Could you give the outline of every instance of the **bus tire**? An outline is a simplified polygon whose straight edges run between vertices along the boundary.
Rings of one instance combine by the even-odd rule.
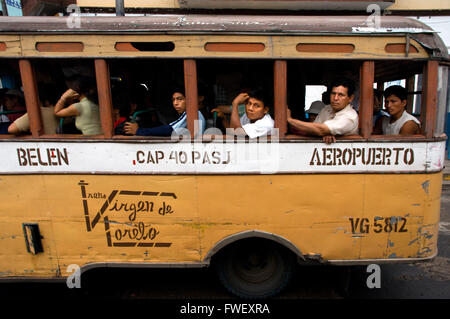
[[[285,288],[291,280],[294,270],[295,263],[292,254],[288,253],[286,249],[268,240],[244,240],[235,243],[230,246],[222,253],[217,261],[216,268],[220,280],[227,290],[238,297],[249,299],[274,297]]]

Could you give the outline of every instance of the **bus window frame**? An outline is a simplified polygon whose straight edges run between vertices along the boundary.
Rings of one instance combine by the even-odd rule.
[[[440,136],[435,136],[437,115],[438,108],[437,101],[438,79],[439,62],[435,60],[426,60],[423,64],[421,101],[420,122],[421,123],[420,134],[403,136],[401,135],[373,135],[371,134],[367,137],[373,140],[408,140],[412,139],[417,140],[428,140],[437,137],[442,137]],[[373,103],[371,109],[373,110]],[[365,88],[368,90],[368,86]],[[415,95],[418,92],[414,92]]]
[[[372,59],[361,63],[360,70],[360,98],[359,123],[360,135],[338,137],[337,140],[369,139],[373,140],[386,139],[429,139],[433,137],[436,128],[438,72],[439,62],[434,60],[426,60],[423,67],[422,87],[421,134],[402,137],[398,136],[372,135],[374,67],[375,63]],[[32,138],[66,138],[71,139],[75,138],[114,139],[142,139],[142,137],[132,136],[122,136],[114,135],[113,128],[113,115],[111,85],[108,60],[102,59],[94,59],[95,71],[99,101],[100,114],[103,133],[102,135],[89,136],[66,134],[47,135],[43,133],[43,127],[40,112],[35,71],[31,59],[19,59],[19,66],[26,106],[30,119],[30,129]],[[274,79],[274,106],[275,128],[279,128],[279,138],[289,140],[319,140],[318,138],[298,135],[287,135],[287,121],[286,117],[287,103],[287,60],[273,59]],[[186,100],[187,126],[193,140],[194,138],[194,121],[198,119],[197,63],[195,59],[183,59]],[[170,141],[171,137],[145,137],[146,140]]]

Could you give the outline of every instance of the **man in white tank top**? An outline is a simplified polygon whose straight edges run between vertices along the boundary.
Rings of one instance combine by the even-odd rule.
[[[386,89],[384,93],[385,101],[385,106],[390,116],[382,118],[382,130],[384,135],[412,135],[420,133],[420,121],[406,111],[407,95],[406,89],[401,86],[395,85]]]

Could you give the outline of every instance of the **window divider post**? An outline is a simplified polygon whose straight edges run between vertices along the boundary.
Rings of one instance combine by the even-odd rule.
[[[40,109],[40,105],[38,92],[35,73],[34,68],[30,60],[25,59],[21,59],[19,62],[19,66],[21,77],[22,84],[23,88],[26,107],[29,119],[30,129],[32,136],[36,138],[44,134],[42,119]]]

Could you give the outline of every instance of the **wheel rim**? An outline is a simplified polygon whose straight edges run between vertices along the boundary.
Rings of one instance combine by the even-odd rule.
[[[265,251],[260,249],[256,250],[250,250],[243,249],[234,257],[233,268],[236,275],[242,280],[249,283],[256,284],[264,282],[272,278],[277,270],[278,262],[273,250],[269,249]]]

